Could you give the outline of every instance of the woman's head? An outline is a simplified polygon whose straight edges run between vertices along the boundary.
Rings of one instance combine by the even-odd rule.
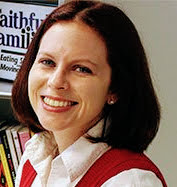
[[[53,131],[54,135],[62,130],[66,130],[68,132],[72,131],[72,135],[76,134],[80,136],[95,124],[102,116],[102,110],[109,97],[111,97],[109,91],[109,87],[111,79],[111,69],[107,61],[107,50],[104,42],[100,36],[93,30],[85,24],[71,21],[64,21],[55,24],[47,30],[40,42],[40,46],[34,63],[30,71],[28,79],[28,89],[29,99],[33,109],[35,112],[41,125],[47,130]]]
[[[147,147],[154,137],[157,131],[160,117],[158,102],[153,87],[144,50],[137,32],[133,24],[125,14],[118,8],[100,2],[90,1],[72,1],[58,8],[51,13],[41,25],[30,45],[14,85],[12,95],[12,101],[13,107],[19,120],[30,125],[31,128],[37,130],[43,129],[40,124],[36,115],[29,101],[28,92],[28,81],[29,73],[38,53],[43,36],[55,25],[78,23],[85,25],[98,34],[98,35],[105,45],[106,49],[106,55],[107,61],[111,70],[110,81],[108,92],[112,94],[117,102],[115,104],[111,105],[105,102],[102,113],[106,119],[109,119],[109,126],[98,141],[104,141],[115,147],[126,148],[136,151],[142,151],[147,148]]]

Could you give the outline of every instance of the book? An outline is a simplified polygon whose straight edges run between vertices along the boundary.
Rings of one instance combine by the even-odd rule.
[[[6,129],[10,126],[7,126],[7,124],[5,121],[5,126],[4,126],[0,129],[0,133],[1,141],[4,147],[5,153],[7,160],[11,175],[13,184],[15,184],[15,178],[16,176],[14,166],[12,160],[12,156],[10,152],[10,148],[8,142],[6,133]]]
[[[22,153],[23,153],[25,149],[25,145],[27,141],[31,138],[30,135],[30,131],[28,127],[24,127],[18,130],[18,136],[20,141]]]
[[[6,130],[6,133],[9,146],[11,155],[12,156],[12,160],[15,171],[15,175],[17,172],[17,171],[19,163],[17,157],[17,155],[13,139],[11,132],[11,130],[13,127],[14,126],[10,127],[9,126]]]
[[[3,165],[1,159],[0,161],[0,187],[8,187],[5,176]]]
[[[8,187],[13,187],[13,184],[11,175],[7,160],[5,152],[4,147],[1,140],[2,140],[1,135],[0,137],[0,158],[3,166],[4,172]]]
[[[17,155],[18,163],[20,162],[22,156],[22,152],[19,139],[18,134],[18,130],[22,128],[22,126],[20,125],[16,125],[18,126],[14,126],[11,130],[11,133],[13,138],[14,144],[16,151]]]

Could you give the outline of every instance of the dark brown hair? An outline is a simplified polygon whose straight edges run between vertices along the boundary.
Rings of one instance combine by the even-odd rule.
[[[118,102],[110,106],[107,103],[103,109],[106,126],[106,121],[109,120],[109,127],[104,129],[101,137],[93,140],[97,142],[105,142],[114,147],[130,149],[137,152],[141,152],[146,149],[155,136],[159,127],[160,115],[160,107],[152,84],[146,56],[143,47],[136,29],[134,25],[128,17],[118,8],[104,3],[93,1],[72,1],[57,8],[46,18],[37,31],[29,47],[19,72],[13,86],[12,95],[12,105],[18,120],[29,125],[30,128],[36,132],[44,130],[40,124],[30,104],[28,96],[28,78],[29,72],[35,60],[37,54],[41,39],[45,32],[54,24],[61,21],[80,21],[91,27],[93,29],[103,38],[107,47],[108,55],[108,62],[112,69],[112,78],[110,88],[111,92],[116,94],[119,98]]]

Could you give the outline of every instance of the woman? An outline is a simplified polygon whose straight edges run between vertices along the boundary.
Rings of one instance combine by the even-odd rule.
[[[13,87],[12,102],[15,113],[18,119],[29,126],[33,131],[38,132],[26,145],[26,149],[22,158],[17,175],[16,186],[104,186],[152,186],[159,187],[166,184],[160,172],[156,167],[143,153],[156,135],[159,126],[160,112],[158,101],[153,88],[145,53],[137,32],[133,24],[123,12],[114,6],[94,1],[72,1],[53,11],[40,26],[30,45]],[[124,167],[121,163],[126,163]]]

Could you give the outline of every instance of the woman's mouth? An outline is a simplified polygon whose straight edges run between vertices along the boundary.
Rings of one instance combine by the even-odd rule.
[[[57,107],[62,107],[71,106],[72,102],[68,101],[59,101],[55,100],[45,97],[43,101],[48,105],[50,106]]]
[[[43,97],[42,98],[44,103],[49,106],[54,107],[68,107],[78,104],[77,102],[69,101],[65,100],[61,100],[45,96]]]

